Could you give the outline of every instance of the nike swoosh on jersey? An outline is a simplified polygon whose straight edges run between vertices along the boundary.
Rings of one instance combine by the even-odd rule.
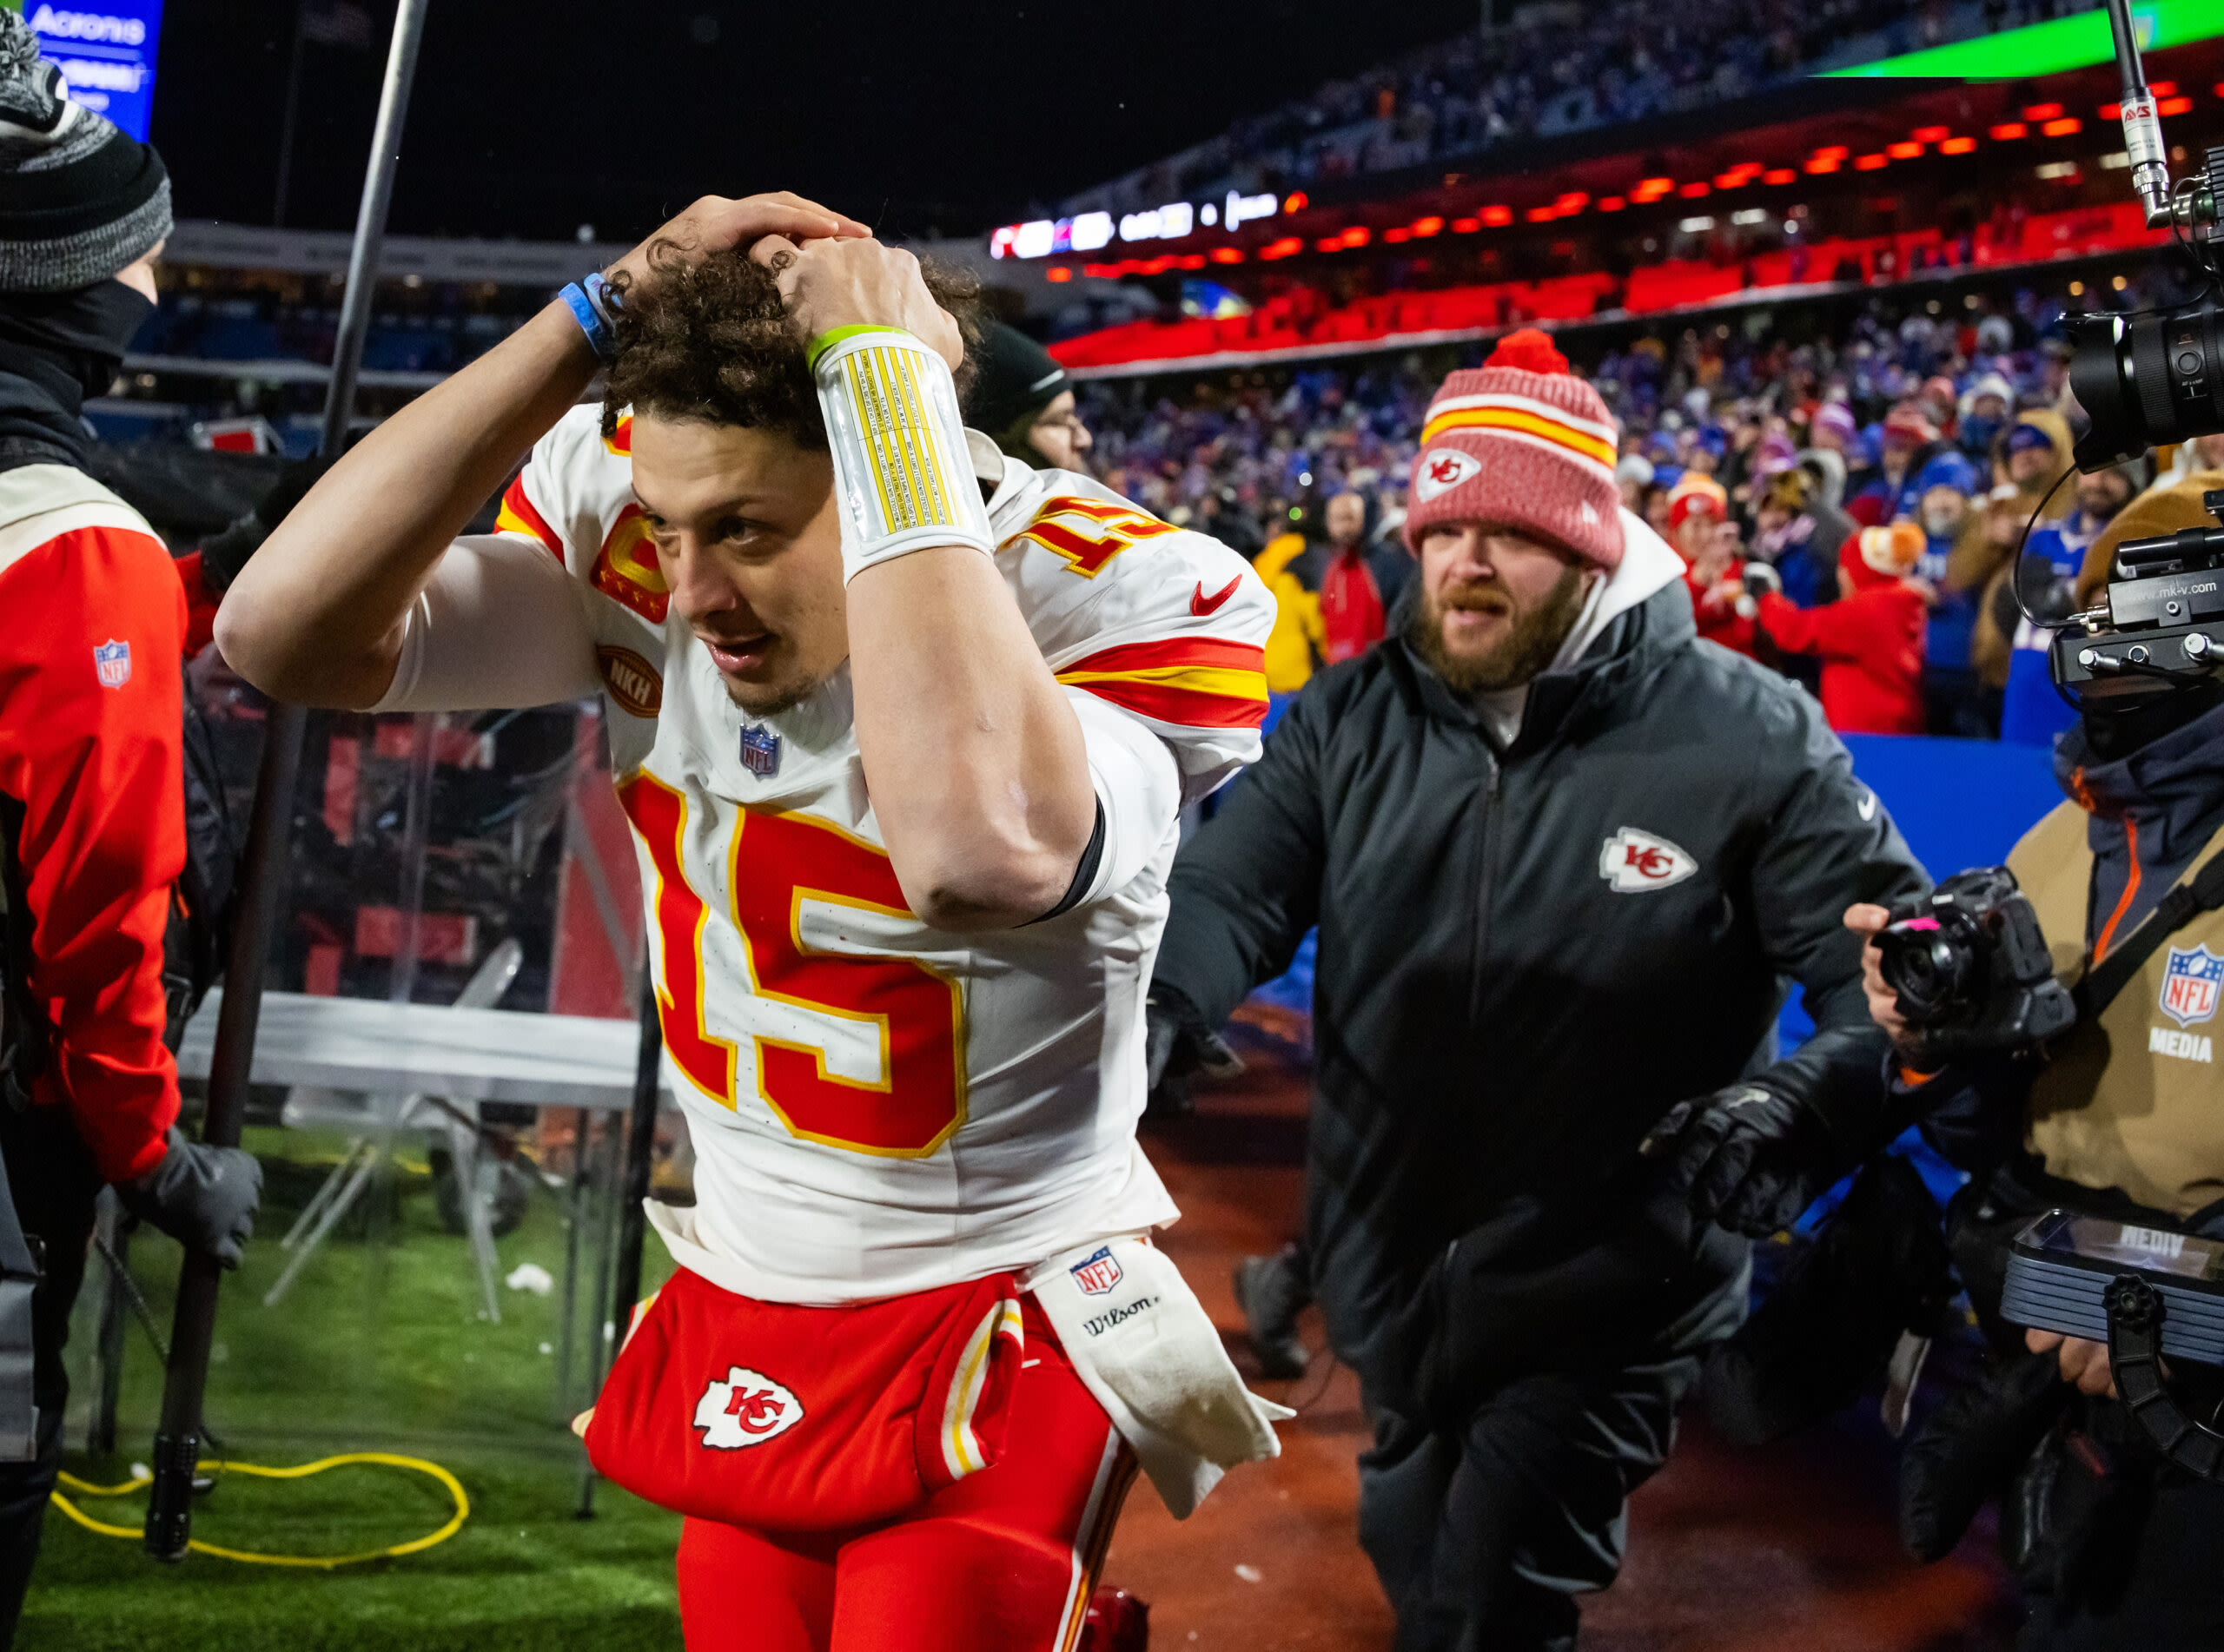
[[[1190,603],[1190,611],[1194,616],[1201,617],[1208,616],[1217,611],[1239,588],[1241,578],[1240,574],[1231,580],[1226,587],[1209,598],[1206,597],[1201,581],[1198,582]]]
[[[1873,791],[1866,794],[1857,802],[1857,813],[1864,823],[1873,820],[1876,811],[1876,798]]]

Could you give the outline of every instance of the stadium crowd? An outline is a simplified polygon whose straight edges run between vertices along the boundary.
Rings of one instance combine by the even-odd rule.
[[[1136,211],[1186,195],[1289,188],[1476,155],[1499,144],[1550,137],[1718,104],[1790,83],[1843,59],[1881,57],[2093,9],[2086,0],[1834,0],[1814,5],[1749,0],[1694,12],[1622,0],[1604,15],[1552,6],[1526,8],[1526,19],[1481,36],[1466,34],[1360,76],[1329,83],[1198,146],[1062,202],[1060,211]]]
[[[1923,732],[2046,742],[2070,720],[2046,677],[2044,631],[2030,624],[2008,581],[2013,550],[2035,517],[2023,605],[2066,615],[2085,549],[2154,477],[2135,466],[2068,485],[2068,348],[2059,323],[2082,294],[2026,287],[1947,307],[1936,298],[1882,294],[1800,343],[1797,328],[1743,329],[1724,323],[1604,345],[1578,364],[1619,422],[1622,494],[1685,558],[1703,634],[1816,686],[1841,731]],[[1188,400],[1147,393],[1142,380],[1085,384],[1081,405],[1109,486],[1179,522],[1201,526],[1252,557],[1282,605],[1268,667],[1272,687],[1287,692],[1393,627],[1401,561],[1394,554],[1428,393],[1437,377],[1418,354],[1200,383]]]

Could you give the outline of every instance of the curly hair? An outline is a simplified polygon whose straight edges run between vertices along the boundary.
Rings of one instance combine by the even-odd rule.
[[[602,416],[603,433],[612,434],[621,412],[773,431],[806,449],[825,449],[827,439],[803,338],[784,307],[773,273],[738,249],[716,252],[691,262],[682,261],[678,247],[661,242],[650,252],[659,276],[652,287],[635,294],[619,284],[623,307],[615,323],[616,354],[607,371]],[[970,353],[978,336],[977,281],[962,273],[923,263],[922,274],[935,301],[957,318],[970,355],[956,374],[961,399],[973,373]]]

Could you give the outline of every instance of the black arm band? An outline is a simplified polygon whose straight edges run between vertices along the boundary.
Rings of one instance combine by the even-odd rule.
[[[1031,922],[1045,922],[1062,915],[1078,904],[1094,882],[1102,859],[1106,833],[1106,815],[1102,799],[1097,797],[1092,835],[1079,860],[1074,877],[1067,891],[1056,906]]]

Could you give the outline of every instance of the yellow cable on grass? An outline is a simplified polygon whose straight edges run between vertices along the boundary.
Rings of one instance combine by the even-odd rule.
[[[213,1461],[204,1466],[228,1472],[273,1479],[297,1479],[348,1464],[385,1465],[423,1474],[440,1483],[454,1503],[454,1514],[440,1527],[428,1535],[371,1551],[333,1556],[285,1556],[232,1550],[195,1539],[189,1540],[189,1550],[247,1563],[327,1569],[423,1551],[453,1536],[469,1517],[469,1502],[462,1485],[448,1470],[425,1459],[381,1452],[359,1452],[339,1455],[290,1468]],[[92,1519],[57,1490],[51,1499],[74,1523],[97,1534],[131,1540],[142,1539],[142,1530],[112,1525]],[[83,1497],[119,1497],[150,1485],[151,1473],[136,1473],[131,1480],[111,1486],[99,1486],[63,1471],[59,1481]]]

